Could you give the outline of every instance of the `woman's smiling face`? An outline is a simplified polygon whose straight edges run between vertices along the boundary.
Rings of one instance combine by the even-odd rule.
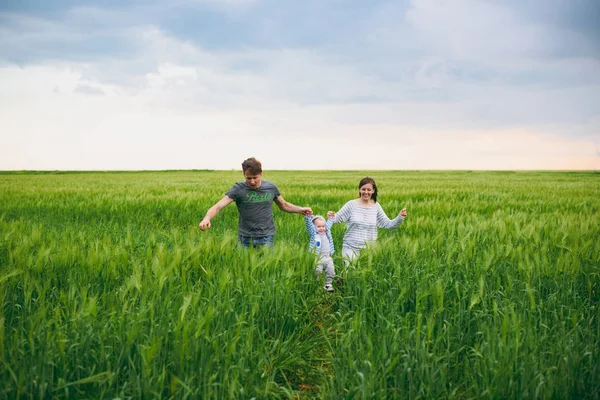
[[[365,185],[361,186],[359,190],[361,197],[361,199],[365,201],[369,201],[374,192],[373,185],[370,183],[366,183]]]

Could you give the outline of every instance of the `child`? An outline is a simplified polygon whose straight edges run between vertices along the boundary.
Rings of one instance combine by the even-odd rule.
[[[305,216],[306,229],[310,237],[309,251],[314,251],[317,257],[317,265],[315,269],[315,276],[318,278],[325,269],[326,275],[324,289],[329,292],[334,292],[332,284],[335,272],[332,256],[334,253],[334,243],[330,232],[330,228],[333,223],[332,219],[327,221],[320,215],[315,215],[311,216]]]

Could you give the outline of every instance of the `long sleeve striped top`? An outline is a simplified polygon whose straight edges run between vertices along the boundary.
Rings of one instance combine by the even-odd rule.
[[[347,247],[356,250],[360,250],[368,244],[376,241],[377,237],[377,228],[395,229],[401,225],[404,219],[399,214],[395,219],[390,220],[378,202],[369,207],[362,206],[355,200],[351,200],[346,203],[336,214],[333,219],[333,223],[348,222],[348,227],[343,239],[343,247]]]

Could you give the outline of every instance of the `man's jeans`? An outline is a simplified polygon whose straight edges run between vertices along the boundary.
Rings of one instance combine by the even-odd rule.
[[[238,238],[239,243],[244,247],[247,248],[251,246],[256,249],[262,247],[272,247],[274,243],[274,237],[273,235],[261,237],[252,237],[239,235]]]

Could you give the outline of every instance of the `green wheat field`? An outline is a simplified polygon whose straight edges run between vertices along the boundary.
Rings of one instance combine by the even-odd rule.
[[[357,182],[367,174],[377,180],[380,204],[391,218],[406,206],[409,216],[397,231],[380,230],[378,244],[362,253],[356,268],[349,271],[334,293],[326,293],[315,277],[302,216],[274,210],[277,233],[273,251],[244,251],[236,246],[238,214],[234,204],[222,210],[207,233],[197,230],[204,213],[242,176],[241,171],[170,171],[166,172],[0,173],[0,399],[84,398],[321,399],[600,399],[600,174],[593,172],[345,171],[266,171],[263,179],[275,182],[286,200],[324,214],[358,195]],[[345,225],[333,225],[337,270],[343,270],[340,254]]]

